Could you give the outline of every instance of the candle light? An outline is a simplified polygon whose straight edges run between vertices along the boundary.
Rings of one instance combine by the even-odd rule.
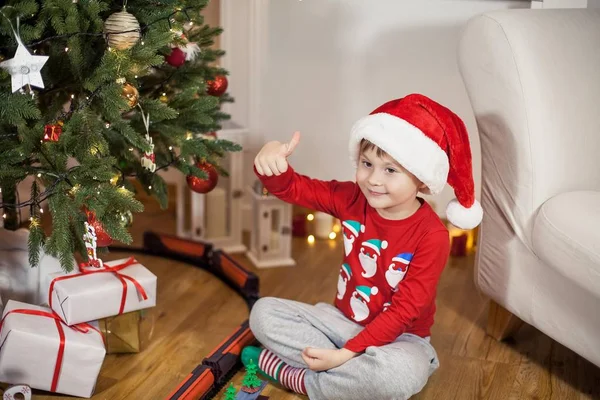
[[[315,237],[322,239],[326,239],[328,238],[333,226],[333,218],[331,215],[321,212],[316,212],[315,217],[316,226],[315,227]]]

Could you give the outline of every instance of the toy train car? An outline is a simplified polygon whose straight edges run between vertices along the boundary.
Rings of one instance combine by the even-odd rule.
[[[259,280],[256,275],[239,264],[225,252],[218,250],[213,250],[212,244],[182,238],[166,234],[150,232],[144,232],[143,251],[146,253],[182,261],[203,269],[219,278],[243,297],[250,309],[258,298],[259,288]]]
[[[143,249],[146,253],[178,260],[184,262],[203,268],[207,268],[210,266],[212,250],[213,248],[212,244],[199,241],[194,241],[171,235],[146,231],[143,236]]]
[[[214,396],[215,378],[211,369],[207,365],[202,365],[197,366],[175,390],[168,395],[167,399],[172,400],[207,400]]]
[[[202,364],[210,367],[218,382],[227,375],[229,371],[239,366],[241,352],[244,347],[254,343],[255,339],[250,329],[248,321],[245,321],[242,325],[227,338],[214,350],[204,359]]]
[[[225,252],[217,250],[212,253],[212,259],[211,266],[214,274],[218,276],[241,295],[246,301],[250,310],[259,296],[259,279],[255,274],[249,271],[234,260]]]
[[[219,344],[203,361],[192,373],[185,378],[169,396],[167,400],[194,400],[198,399],[205,400],[211,399],[231,378],[241,367],[240,354],[242,350],[245,346],[252,345],[256,341],[249,327],[248,321],[245,321],[228,337]]]

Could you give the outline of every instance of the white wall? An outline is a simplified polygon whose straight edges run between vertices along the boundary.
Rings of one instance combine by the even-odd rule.
[[[547,9],[568,8],[588,8],[588,1],[592,2],[596,0],[533,0],[531,8],[536,9]]]
[[[465,0],[461,1],[383,0],[374,1],[352,0],[274,0],[268,2],[267,43],[263,49],[262,73],[260,77],[260,113],[258,124],[264,140],[288,140],[294,130],[301,130],[303,137],[290,163],[300,172],[321,179],[353,180],[353,167],[350,163],[347,146],[350,128],[355,120],[367,114],[383,102],[414,92],[420,92],[446,105],[464,119],[470,133],[477,195],[480,189],[480,150],[475,122],[456,62],[456,49],[462,27],[470,17],[493,9],[530,8],[530,1],[515,1]],[[439,214],[444,215],[445,205],[453,196],[452,189],[447,189],[433,200]]]
[[[588,7],[586,8],[600,8],[600,0],[588,0]]]

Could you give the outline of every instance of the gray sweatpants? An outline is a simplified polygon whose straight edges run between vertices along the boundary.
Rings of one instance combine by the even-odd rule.
[[[431,375],[439,366],[437,355],[429,340],[410,334],[405,333],[398,337],[393,343],[378,347],[369,347],[361,354],[338,367],[322,372],[306,371],[305,384],[310,399],[319,400],[390,400],[407,399],[422,390]],[[301,356],[302,349],[308,347],[337,349],[343,347],[346,342],[360,332],[364,328],[343,315],[335,306],[324,303],[310,305],[294,301],[270,297],[265,297],[256,302],[250,314],[250,327],[258,341],[266,348],[278,355],[285,362],[294,367],[307,368]]]

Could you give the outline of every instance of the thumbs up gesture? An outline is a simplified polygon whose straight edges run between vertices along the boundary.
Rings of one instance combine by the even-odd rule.
[[[268,176],[279,175],[287,171],[288,167],[287,157],[291,155],[298,144],[300,140],[300,132],[295,132],[290,141],[286,143],[282,143],[278,141],[272,141],[265,144],[255,158],[254,163],[256,169],[259,174]]]

